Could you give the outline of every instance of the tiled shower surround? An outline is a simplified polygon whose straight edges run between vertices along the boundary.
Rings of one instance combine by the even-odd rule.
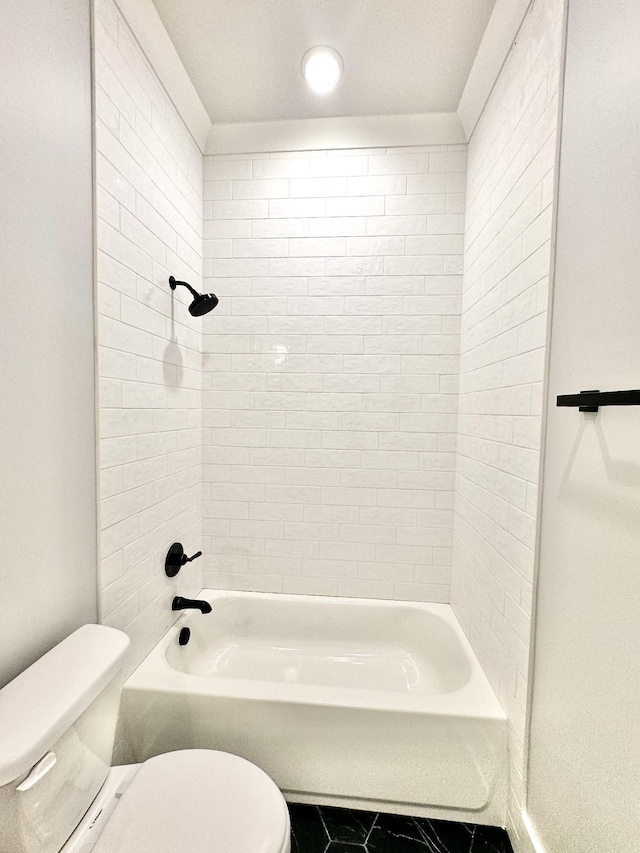
[[[205,586],[246,590],[440,601],[449,601],[459,361],[459,325],[466,175],[466,146],[431,147],[204,157],[204,287],[221,297],[217,310],[203,319],[203,517]]]
[[[167,580],[163,569],[166,550],[177,539],[191,552],[201,548],[200,491],[201,355],[200,323],[187,313],[187,294],[178,289],[173,297],[167,283],[170,273],[200,288],[202,259],[202,156],[112,1],[100,0],[96,5],[96,176],[97,180],[98,304],[101,525],[100,608],[102,622],[127,631],[133,643],[127,666],[134,669],[176,618],[169,606],[172,594],[196,594],[202,586],[202,570],[197,562],[187,565],[174,581]]]
[[[563,0],[534,0],[472,137],[467,146],[202,156],[112,0],[96,0],[96,95],[101,505],[101,619],[128,632],[134,643],[130,666],[135,667],[175,619],[169,605],[173,593],[196,594],[201,587],[450,602],[509,717],[511,762],[510,833],[526,849],[520,816],[536,522],[562,31]],[[216,310],[199,321],[187,313],[188,294],[167,289],[170,273],[220,297]],[[163,573],[164,554],[174,539],[206,555],[170,582]]]
[[[452,605],[508,717],[510,725],[511,784],[510,813],[512,841],[527,836],[520,823],[523,794],[525,716],[527,703],[539,468],[554,194],[564,0],[536,0],[530,9],[469,144],[464,283],[462,301],[461,356]]]

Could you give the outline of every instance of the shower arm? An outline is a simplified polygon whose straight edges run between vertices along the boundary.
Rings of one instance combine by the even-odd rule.
[[[200,297],[200,295],[192,286],[187,283],[182,281],[178,281],[172,276],[170,276],[169,281],[171,289],[174,290],[179,285],[184,286],[190,291],[192,295],[196,298]]]

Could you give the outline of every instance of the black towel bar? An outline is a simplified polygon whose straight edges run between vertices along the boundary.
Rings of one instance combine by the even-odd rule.
[[[578,407],[580,411],[587,412],[597,412],[600,406],[629,406],[640,405],[640,390],[617,391],[609,392],[602,392],[598,390],[589,390],[571,395],[562,395],[557,397],[557,406],[566,407]]]

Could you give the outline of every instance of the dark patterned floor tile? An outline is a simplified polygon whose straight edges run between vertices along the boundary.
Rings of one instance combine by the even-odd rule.
[[[330,839],[334,841],[361,845],[365,843],[378,813],[357,810],[345,809],[322,806],[320,812]]]
[[[420,819],[416,819],[409,816],[380,813],[376,820],[375,826],[385,831],[412,838],[416,840],[424,840],[422,833],[418,824]]]
[[[503,829],[454,822],[320,806],[289,804],[292,830],[292,853],[513,853],[507,834]]]
[[[416,821],[425,839],[429,844],[434,853],[471,853],[475,826],[457,822],[417,818]]]
[[[292,840],[292,853],[325,853],[330,840],[327,835],[317,807],[313,806],[297,804],[289,804],[289,811],[291,820]]]
[[[478,825],[475,828],[474,840],[471,853],[513,853],[512,847],[507,834],[505,830],[496,827],[482,826]]]
[[[384,814],[379,814],[367,842],[367,853],[433,853],[433,849],[425,838],[416,821],[412,817]]]

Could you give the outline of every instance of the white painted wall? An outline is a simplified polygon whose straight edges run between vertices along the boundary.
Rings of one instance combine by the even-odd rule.
[[[546,340],[562,33],[564,0],[534,0],[469,143],[461,333],[461,355],[452,587],[452,605],[509,719],[511,771],[510,813],[518,816],[523,798],[523,748],[527,695],[542,403]]]
[[[555,395],[594,388],[609,390],[638,388],[640,366],[638,240],[640,229],[640,8],[635,0],[618,0],[609,4],[584,0],[569,4],[567,57],[560,174],[556,267],[551,344],[548,423],[546,439],[530,741],[528,812],[545,853],[614,853],[638,849],[640,834],[640,728],[637,721],[640,701],[640,408],[604,408],[596,415],[555,407]]]
[[[466,146],[455,145],[397,149],[306,152],[205,157],[205,285],[221,298],[217,310],[204,319],[204,485],[205,583],[215,587],[335,595],[449,601],[456,412]]]
[[[127,667],[134,668],[176,618],[170,609],[173,594],[196,595],[202,587],[202,562],[189,563],[171,582],[164,573],[165,554],[172,541],[181,541],[188,554],[201,549],[200,498],[201,384],[201,321],[187,313],[190,296],[184,287],[172,293],[167,282],[170,274],[200,290],[202,279],[202,155],[113,1],[99,0],[96,5],[96,77],[98,305],[101,529],[100,603],[101,621],[128,632],[133,644]]]
[[[90,27],[90,9],[87,0],[75,0],[62,4],[39,4],[37,13],[29,14],[21,0],[5,0],[0,15],[0,43],[2,47],[2,84],[0,88],[0,151],[0,244],[2,291],[0,318],[0,471],[0,532],[2,559],[2,641],[0,645],[0,687],[80,625],[96,619],[96,533],[92,223]]]

